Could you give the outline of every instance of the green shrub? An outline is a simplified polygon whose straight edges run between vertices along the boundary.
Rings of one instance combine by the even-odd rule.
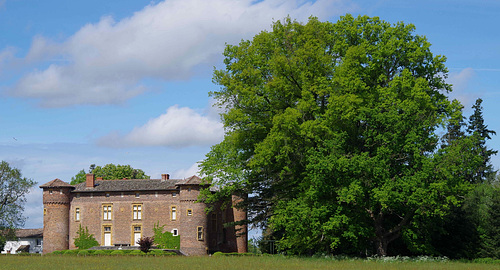
[[[76,254],[79,256],[88,256],[90,254],[89,251],[85,250],[81,250]]]
[[[107,253],[103,250],[95,250],[93,253],[93,255],[99,255],[99,256],[103,255],[107,255]]]
[[[55,255],[59,255],[63,254],[63,251],[59,250],[55,250],[57,251],[53,251],[53,252],[49,254]]]
[[[165,252],[163,250],[159,249],[154,249],[156,250],[151,250],[150,253],[151,254],[155,256],[164,256]]]
[[[117,256],[126,254],[121,250],[115,250],[111,252],[110,255]]]
[[[133,250],[128,254],[131,255],[140,256],[145,255],[145,253],[139,250]]]
[[[90,234],[87,227],[83,228],[80,223],[79,228],[79,229],[77,233],[77,237],[74,238],[74,243],[76,247],[81,250],[84,249],[88,249],[95,246],[98,246],[99,244],[94,237],[93,234]]]
[[[235,252],[227,253],[220,252],[216,252],[211,256],[240,256],[238,257],[245,256],[256,256],[256,254],[250,253],[239,253]]]
[[[473,260],[474,263],[478,263],[495,264],[500,264],[500,260],[491,258],[478,258]]]
[[[74,255],[78,254],[79,250],[66,250],[62,253],[65,255]]]

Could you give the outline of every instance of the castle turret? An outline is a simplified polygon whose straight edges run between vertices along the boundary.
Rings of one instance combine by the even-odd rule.
[[[208,217],[205,211],[206,204],[196,203],[200,192],[200,188],[202,184],[202,180],[196,176],[192,176],[177,184],[179,188],[180,204],[179,203],[180,223],[179,228],[181,231],[180,245],[182,253],[189,255],[207,255],[209,250],[208,223]]]
[[[70,192],[75,187],[59,179],[55,179],[39,187],[43,189],[44,220],[43,241],[44,239],[43,250],[44,254],[50,253],[56,250],[62,250],[69,249],[69,222],[70,200]]]
[[[247,224],[243,225],[236,225],[235,228],[236,235],[237,235],[236,239],[237,253],[248,253],[248,237]],[[236,223],[242,221],[247,221],[247,213],[246,209],[242,209],[240,205],[244,199],[238,196],[234,195],[232,197],[233,212],[234,222]]]

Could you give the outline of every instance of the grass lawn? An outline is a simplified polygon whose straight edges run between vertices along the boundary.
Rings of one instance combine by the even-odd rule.
[[[76,256],[19,256],[12,255],[8,256],[0,256],[0,269],[49,269],[53,270],[64,269],[143,269],[147,270],[154,269],[226,269],[284,269],[288,270],[299,269],[365,269],[369,270],[382,269],[458,269],[500,269],[500,264],[463,263],[459,262],[381,262],[357,260],[349,261],[337,261],[328,259],[308,258],[290,258],[278,256],[274,257],[184,257],[177,256],[161,257],[108,256],[90,256],[86,257]]]

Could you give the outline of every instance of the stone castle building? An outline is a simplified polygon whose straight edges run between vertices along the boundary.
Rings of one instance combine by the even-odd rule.
[[[180,237],[180,251],[187,255],[205,255],[210,252],[220,251],[225,252],[247,252],[247,226],[224,226],[225,223],[233,222],[246,219],[246,212],[231,207],[231,203],[235,203],[239,198],[233,196],[232,200],[228,207],[207,213],[205,204],[196,202],[203,184],[196,175],[186,179],[170,179],[169,174],[163,174],[161,179],[103,180],[87,173],[86,182],[74,185],[69,184],[57,178],[39,187],[43,189],[44,219],[43,238],[44,244],[43,253],[49,253],[56,250],[75,249],[74,241],[80,226],[88,228],[89,233],[93,234],[101,246],[113,247],[126,246],[135,246],[139,237],[154,236],[153,227],[157,224],[174,235]]]

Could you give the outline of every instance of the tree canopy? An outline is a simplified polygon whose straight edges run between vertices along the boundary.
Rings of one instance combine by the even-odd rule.
[[[305,25],[288,18],[273,24],[272,31],[263,31],[250,40],[241,41],[238,45],[227,45],[224,54],[225,69],[215,70],[213,81],[222,87],[210,94],[223,110],[221,117],[225,127],[225,139],[213,147],[201,164],[202,172],[220,192],[213,194],[206,191],[204,200],[211,202],[229,194],[250,194],[249,198],[240,206],[249,209],[249,222],[265,228],[280,239],[281,247],[291,253],[331,252],[356,253],[370,249],[380,255],[387,255],[389,243],[402,238],[409,249],[417,249],[415,221],[444,217],[451,207],[458,205],[472,185],[460,165],[466,160],[473,160],[470,151],[470,141],[459,139],[456,143],[444,144],[439,134],[447,125],[461,118],[462,106],[457,100],[451,101],[445,95],[453,89],[446,81],[445,56],[431,54],[430,44],[424,36],[414,34],[415,27],[410,24],[399,23],[392,25],[375,17],[345,15],[337,23],[321,22],[312,16]],[[476,161],[469,163],[472,169],[478,165]]]
[[[92,165],[90,165],[88,173],[92,173],[97,177],[101,177],[105,180],[130,179],[149,179],[151,176],[146,175],[144,171],[140,169],[135,169],[128,165],[122,165],[106,164],[104,167]],[[75,184],[81,183],[86,181],[86,173],[84,169],[82,169],[72,178],[70,184],[74,185]]]
[[[26,201],[26,194],[29,193],[30,189],[36,185],[36,182],[30,179],[23,177],[20,170],[15,168],[11,168],[7,162],[1,160],[0,165],[0,229],[9,228],[14,228],[23,227],[25,219],[22,215],[24,208],[24,204]]]

